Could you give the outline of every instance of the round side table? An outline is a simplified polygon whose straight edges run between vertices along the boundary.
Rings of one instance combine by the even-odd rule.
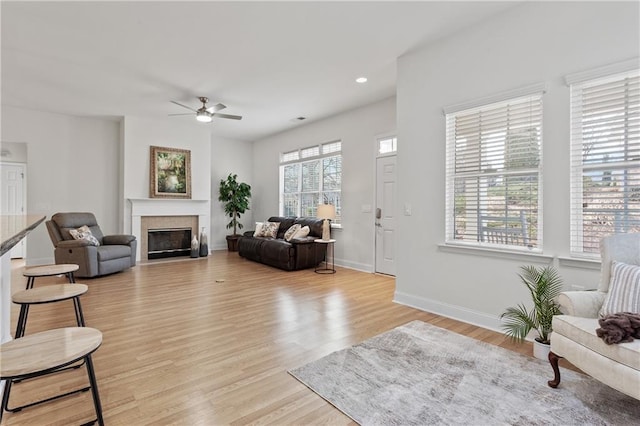
[[[23,337],[25,332],[28,314],[30,305],[39,304],[53,303],[70,299],[73,299],[77,324],[80,328],[85,326],[84,318],[80,302],[80,296],[88,291],[88,286],[84,284],[76,284],[62,284],[42,286],[42,287],[20,291],[12,295],[12,302],[20,305],[20,309],[15,336],[16,339]]]
[[[40,277],[60,275],[66,275],[70,283],[75,283],[74,274],[80,267],[76,264],[52,264],[50,265],[43,265],[25,268],[23,272],[23,276],[27,277],[27,282],[26,289],[31,289],[34,285],[36,277]]]
[[[324,240],[320,239],[316,239],[313,243],[327,244],[324,264],[324,268],[320,268],[316,267],[314,272],[321,274],[336,274],[335,266],[335,262],[334,243],[337,241],[334,239]],[[331,259],[331,268],[329,268],[329,259]]]
[[[77,393],[91,390],[97,419],[90,423],[104,424],[101,406],[91,354],[97,350],[102,342],[102,333],[96,329],[84,327],[72,327],[49,330],[4,343],[0,345],[0,357],[3,361],[0,365],[0,380],[6,380],[0,411],[0,422],[4,411],[16,412],[26,408]],[[8,408],[11,386],[14,381],[39,377],[59,371],[63,368],[82,359],[86,366],[89,382],[89,386],[15,408]]]

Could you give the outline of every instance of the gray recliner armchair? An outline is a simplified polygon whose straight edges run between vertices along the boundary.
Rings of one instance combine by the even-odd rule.
[[[74,274],[79,277],[94,277],[119,272],[135,265],[137,244],[135,236],[131,235],[104,235],[98,225],[94,214],[85,212],[73,213],[55,213],[46,224],[48,232],[55,248],[54,255],[56,264],[78,264],[79,270]],[[99,246],[85,239],[74,239],[71,232],[86,225],[99,244]]]

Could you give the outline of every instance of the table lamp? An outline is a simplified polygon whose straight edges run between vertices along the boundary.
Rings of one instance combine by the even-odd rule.
[[[322,204],[318,205],[317,212],[317,218],[323,219],[323,227],[322,240],[326,241],[330,239],[330,220],[335,219],[336,215],[335,205]]]

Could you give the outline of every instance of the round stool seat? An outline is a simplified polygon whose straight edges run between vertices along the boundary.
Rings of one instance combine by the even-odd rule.
[[[77,284],[62,284],[52,285],[20,291],[12,295],[12,301],[17,304],[37,304],[55,302],[70,299],[82,295],[88,291],[88,286],[84,284]]]
[[[80,269],[78,264],[51,264],[49,265],[43,265],[25,268],[23,272],[23,276],[27,277],[26,290],[34,287],[36,277],[43,277],[59,275],[66,275],[70,283],[75,283],[74,272]]]
[[[23,272],[23,276],[28,277],[39,277],[52,276],[57,275],[66,274],[77,271],[80,267],[76,264],[52,264],[48,265],[44,265],[36,266],[25,268]]]
[[[33,375],[57,369],[75,362],[94,352],[102,344],[102,333],[98,330],[86,327],[68,327],[40,332],[4,343],[0,347],[0,379],[7,379]]]

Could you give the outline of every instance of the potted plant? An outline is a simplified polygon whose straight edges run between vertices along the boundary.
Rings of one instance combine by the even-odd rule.
[[[227,178],[220,180],[218,200],[224,203],[224,210],[226,215],[232,220],[226,225],[227,229],[233,228],[233,234],[226,236],[229,251],[238,251],[238,240],[240,236],[237,232],[238,228],[242,230],[243,226],[239,221],[240,216],[249,210],[249,199],[251,196],[251,186],[245,183],[237,182],[237,174],[229,174]]]
[[[559,306],[556,299],[562,290],[562,280],[556,270],[550,266],[544,267],[522,266],[520,278],[530,292],[533,303],[533,308],[530,312],[524,304],[520,304],[515,307],[510,307],[499,317],[504,320],[503,327],[507,335],[518,341],[523,341],[531,330],[535,329],[538,335],[534,340],[534,357],[546,360],[549,349],[549,340],[552,329],[552,317],[560,313]]]

